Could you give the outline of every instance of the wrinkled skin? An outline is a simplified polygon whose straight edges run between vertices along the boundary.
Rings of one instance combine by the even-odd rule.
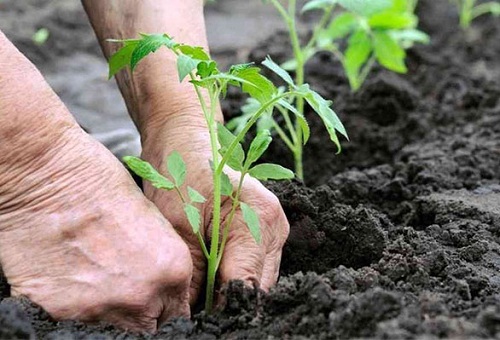
[[[15,296],[25,295],[59,320],[106,321],[126,329],[154,331],[158,325],[173,316],[189,316],[189,302],[195,303],[205,277],[205,260],[187,222],[178,198],[172,193],[159,192],[146,185],[146,194],[156,205],[146,199],[121,164],[102,146],[82,131],[39,73],[0,32],[0,155],[0,263]],[[238,214],[233,225],[220,269],[220,283],[237,278],[266,289],[276,282],[282,247],[288,234],[288,223],[277,199],[256,180],[248,179],[243,187],[242,200],[251,205],[260,215],[264,242],[257,246]],[[144,158],[159,168],[171,151],[178,150],[185,158],[189,172],[187,183],[208,198],[212,197],[211,176],[208,161],[211,156],[207,131],[198,108],[191,105],[186,121],[166,118],[185,111],[151,95],[142,97],[137,113],[144,123],[139,125],[143,140]],[[208,244],[210,236],[210,202],[204,205],[204,235]],[[184,96],[168,96],[184,103],[192,103]],[[147,75],[141,79],[154,88],[165,88],[147,80]],[[227,214],[231,203],[223,202],[223,217]],[[160,116],[146,115],[141,112],[160,112]],[[227,171],[235,182],[240,175]]]
[[[154,205],[144,197],[120,162],[105,148],[82,131],[34,67],[12,45],[0,31],[0,60],[3,70],[0,76],[0,262],[14,296],[24,295],[44,308],[56,319],[76,319],[84,321],[107,321],[126,329],[154,331],[159,323],[173,316],[189,316],[189,286],[192,274],[192,263],[187,246]]]

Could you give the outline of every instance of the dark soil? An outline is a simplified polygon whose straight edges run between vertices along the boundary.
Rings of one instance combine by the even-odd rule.
[[[237,281],[225,288],[227,299],[225,309],[214,315],[197,314],[190,320],[176,320],[164,326],[154,338],[234,339],[319,338],[500,338],[500,43],[500,20],[481,18],[467,34],[458,31],[455,14],[447,1],[421,0],[421,28],[432,35],[433,43],[428,46],[417,46],[409,52],[407,75],[398,75],[376,68],[358,94],[351,93],[338,63],[328,54],[318,54],[307,66],[307,81],[323,95],[333,100],[335,108],[347,127],[351,141],[344,143],[343,154],[337,156],[317,118],[308,113],[314,134],[305,152],[307,185],[296,182],[283,184],[270,183],[269,187],[278,195],[291,223],[291,235],[284,250],[281,280],[269,295],[243,288]],[[3,283],[4,298],[0,304],[0,338],[26,338],[35,336],[51,339],[77,339],[136,338],[108,326],[87,326],[73,322],[55,323],[42,311],[27,301],[10,298]],[[253,52],[251,57],[259,61],[268,53],[279,62],[285,60],[288,52],[285,35],[278,35]],[[284,146],[276,142],[267,158],[291,166]],[[231,116],[243,98],[231,92],[224,105],[227,116]]]

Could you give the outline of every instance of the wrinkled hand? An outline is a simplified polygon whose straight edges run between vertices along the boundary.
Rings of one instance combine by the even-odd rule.
[[[219,283],[223,284],[234,279],[240,279],[251,285],[255,285],[266,291],[277,282],[282,250],[289,233],[289,225],[278,199],[258,181],[247,176],[242,187],[241,201],[250,205],[260,216],[262,239],[261,245],[256,243],[243,220],[240,211],[236,214],[232,224],[219,270]],[[208,132],[203,126],[188,125],[167,126],[160,134],[150,135],[145,139],[142,158],[149,162],[162,173],[166,174],[165,159],[173,151],[179,151],[187,165],[186,185],[191,186],[208,199],[201,208],[202,222],[202,233],[208,247],[210,243],[212,203],[213,197],[212,174],[209,164],[211,157]],[[145,193],[168,219],[188,245],[192,256],[194,268],[190,292],[190,303],[195,303],[204,284],[206,273],[206,260],[189,223],[183,212],[182,204],[176,193],[156,189],[145,182]],[[223,223],[231,208],[232,200],[223,198],[221,213]],[[240,174],[228,168],[226,171],[236,188]]]
[[[16,163],[3,173],[0,185],[0,261],[14,296],[23,295],[42,307],[56,319],[74,319],[84,321],[106,321],[127,329],[141,331],[155,331],[158,325],[172,316],[189,316],[189,287],[192,270],[192,263],[187,246],[156,208],[145,198],[121,164],[101,145],[76,128],[68,139],[58,143],[47,141],[49,148],[30,154],[27,147],[21,151],[24,169]]]

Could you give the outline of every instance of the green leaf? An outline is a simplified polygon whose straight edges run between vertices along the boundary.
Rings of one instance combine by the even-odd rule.
[[[177,46],[177,50],[179,51],[183,54],[191,57],[191,58],[203,61],[208,61],[210,60],[210,56],[206,53],[203,47],[186,45],[182,44]]]
[[[138,40],[138,44],[132,54],[130,63],[132,72],[140,61],[149,54],[157,51],[160,47],[164,46],[170,49],[176,48],[177,44],[166,34],[150,34],[152,35],[145,34],[141,34],[142,39]]]
[[[199,209],[194,206],[190,204],[186,204],[184,207],[184,211],[192,228],[194,233],[197,234],[200,230],[201,221],[201,217]]]
[[[204,203],[206,200],[206,198],[197,191],[191,187],[188,186],[188,195],[192,203]]]
[[[339,4],[348,10],[359,14],[363,16],[370,16],[374,14],[382,11],[391,7],[394,1],[391,0],[338,0]]]
[[[226,154],[227,150],[232,143],[236,138],[224,125],[218,123],[218,139],[221,146],[220,152],[223,157]],[[235,170],[239,171],[242,169],[245,156],[244,151],[242,146],[239,142],[236,146],[229,157],[227,164]]]
[[[320,117],[328,131],[330,138],[335,144],[340,152],[341,146],[335,131],[337,131],[348,139],[347,133],[342,123],[334,111],[330,108],[331,102],[326,100],[317,93],[311,90],[307,84],[305,84],[300,87],[297,90],[300,95],[302,95],[307,102]]]
[[[309,0],[303,7],[301,11],[303,13],[307,12],[308,11],[320,9],[325,9],[336,4],[337,0]]]
[[[167,157],[167,168],[170,174],[173,178],[176,185],[178,187],[182,186],[185,181],[186,175],[186,165],[180,154],[176,150]]]
[[[248,151],[245,166],[249,166],[259,159],[269,146],[272,140],[269,130],[264,130],[259,132],[252,142]]]
[[[293,171],[285,168],[279,165],[267,163],[257,165],[249,170],[249,174],[253,177],[260,180],[277,180],[292,179],[295,177]]]
[[[265,60],[261,63],[265,66],[282,78],[288,85],[293,86],[294,82],[292,78],[288,73],[287,71],[286,71],[277,64],[268,56],[267,56]]]
[[[243,218],[248,227],[250,232],[256,243],[260,244],[261,242],[261,234],[259,218],[257,214],[250,206],[245,203],[241,202],[240,207],[242,212]]]
[[[122,69],[130,65],[132,56],[132,54],[139,43],[139,40],[127,40],[123,42],[124,46],[111,56],[109,60],[109,72],[108,76],[110,80],[116,73],[118,73]]]
[[[395,29],[412,28],[416,26],[417,22],[416,16],[410,13],[406,12],[385,11],[371,16],[368,22],[370,27],[374,28],[389,29]]]
[[[189,56],[182,54],[178,56],[177,61],[177,68],[179,77],[179,81],[182,82],[186,76],[190,74],[194,69],[196,69],[198,65],[201,61],[193,58]]]
[[[218,73],[217,67],[217,63],[215,61],[209,60],[211,61],[201,61],[197,66],[197,75],[203,79]]]
[[[359,73],[361,68],[366,62],[370,56],[372,52],[372,45],[371,40],[368,34],[364,30],[360,29],[352,35],[348,41],[348,46],[345,53],[344,65],[346,73],[350,80],[355,90],[362,84],[359,84]]]
[[[229,177],[226,173],[222,172],[221,175],[221,194],[224,196],[232,196],[233,192],[234,189]]]
[[[419,30],[413,29],[408,29],[406,30],[393,30],[389,32],[390,36],[396,41],[398,42],[398,44],[404,48],[408,48],[412,46],[416,43],[428,44],[430,41],[430,37],[425,33]]]
[[[334,40],[346,37],[357,25],[358,23],[356,16],[351,13],[345,12],[347,13],[342,13],[336,16],[331,22],[325,31],[326,35],[330,40]],[[319,38],[322,39],[322,37]]]
[[[250,68],[255,67],[255,63],[251,62],[252,63],[245,63],[232,65],[229,70],[229,73],[235,75],[237,75],[242,71]]]
[[[145,161],[139,158],[131,156],[127,156],[122,159],[130,169],[137,175],[145,180],[149,181],[156,188],[160,189],[171,190],[175,188],[175,184],[160,174],[152,165]]]
[[[379,63],[388,69],[400,73],[406,73],[407,69],[404,61],[406,54],[403,48],[398,45],[398,44],[388,33],[380,31],[374,31],[374,47],[375,55]]]
[[[235,77],[239,78],[245,81],[241,84],[243,92],[247,93],[252,97],[258,100],[259,102],[264,103],[270,100],[277,90],[273,83],[268,79],[260,73],[260,68],[256,67],[246,67],[242,68],[233,69],[231,75]]]

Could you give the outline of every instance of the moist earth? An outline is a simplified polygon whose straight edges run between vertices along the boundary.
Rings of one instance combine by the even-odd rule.
[[[55,322],[42,310],[28,301],[10,297],[7,282],[0,279],[0,338],[95,339],[120,338],[264,339],[381,338],[500,338],[500,61],[500,20],[481,17],[467,33],[458,30],[456,14],[446,1],[425,0],[419,4],[422,29],[431,35],[432,43],[427,46],[416,46],[408,52],[408,75],[398,75],[376,67],[360,91],[351,94],[339,63],[327,53],[320,53],[308,63],[306,79],[311,86],[333,102],[350,135],[350,142],[344,141],[342,154],[336,155],[318,118],[307,112],[312,129],[312,138],[305,150],[306,182],[266,183],[280,199],[291,225],[291,235],[284,249],[280,282],[269,294],[245,288],[237,281],[223,288],[228,299],[222,310],[212,315],[196,314],[191,320],[177,319],[163,326],[156,335],[130,334],[105,325],[89,326],[74,322]],[[285,34],[276,34],[250,53],[250,60],[259,61],[269,53],[276,61],[285,61],[290,55]],[[291,166],[291,160],[283,144],[275,142],[266,159]],[[235,116],[243,98],[232,90],[223,105],[227,117]]]

